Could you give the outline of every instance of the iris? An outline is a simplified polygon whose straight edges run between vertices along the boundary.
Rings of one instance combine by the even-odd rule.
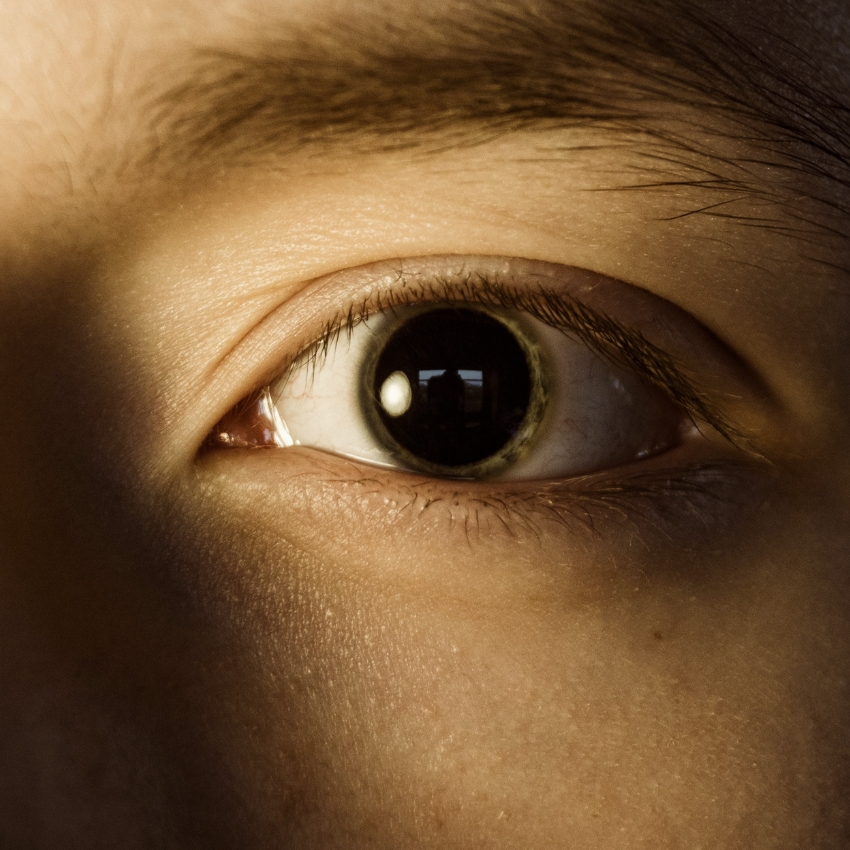
[[[406,319],[388,335],[374,360],[374,367],[366,373],[366,390],[362,395],[365,418],[371,422],[379,440],[408,459],[455,470],[477,464],[507,449],[524,430],[532,404],[535,382],[532,365],[520,338],[508,325],[483,310],[439,307]]]

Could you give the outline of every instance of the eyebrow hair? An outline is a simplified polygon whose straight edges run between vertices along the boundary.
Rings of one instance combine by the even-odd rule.
[[[176,82],[154,98],[150,160],[177,163],[190,171],[204,162],[253,165],[305,150],[346,155],[418,149],[425,153],[480,144],[511,132],[593,128],[643,139],[639,150],[646,170],[663,172],[657,181],[642,180],[624,189],[685,184],[729,193],[729,198],[693,212],[723,216],[728,202],[743,198],[777,200],[772,189],[753,175],[764,166],[827,183],[830,190],[809,189],[810,197],[845,216],[850,173],[850,107],[829,87],[800,46],[750,27],[751,38],[678,0],[645,2],[637,10],[606,3],[577,7],[561,0],[539,0],[534,4],[477,0],[450,14],[363,13],[318,21],[305,28],[289,27],[228,48],[198,48]],[[733,158],[695,140],[718,132],[718,120],[727,139],[744,143],[744,152]],[[664,129],[662,119],[680,107],[687,111],[690,132]],[[793,5],[780,1],[778,6],[793,15]],[[753,223],[771,227],[767,218]]]

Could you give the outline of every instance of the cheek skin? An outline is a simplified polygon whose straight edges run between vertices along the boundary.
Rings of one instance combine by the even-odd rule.
[[[802,512],[787,500],[748,517],[748,546],[729,547],[729,537],[685,567],[681,551],[649,553],[633,535],[574,537],[571,546],[534,548],[503,541],[465,551],[435,535],[394,535],[365,498],[334,495],[315,485],[315,462],[293,463],[276,494],[258,482],[250,463],[241,483],[236,465],[223,456],[201,465],[178,521],[158,518],[170,593],[184,599],[196,655],[169,725],[193,758],[181,758],[175,787],[190,774],[198,795],[229,784],[254,803],[255,811],[243,811],[237,803],[193,799],[187,812],[203,811],[212,847],[219,828],[264,841],[282,833],[298,846],[322,847],[344,839],[348,846],[561,846],[565,834],[579,847],[678,847],[698,843],[720,848],[827,847],[848,823],[841,792],[850,786],[835,753],[847,750],[847,684],[833,671],[846,669],[849,627],[836,595],[838,552],[800,552]]]

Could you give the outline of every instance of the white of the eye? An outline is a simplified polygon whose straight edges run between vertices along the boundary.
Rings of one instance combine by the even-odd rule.
[[[278,412],[294,443],[382,465],[394,465],[393,455],[377,442],[362,414],[361,403],[362,371],[365,367],[365,358],[373,343],[374,336],[390,323],[387,317],[377,315],[357,325],[350,333],[342,334],[321,359],[298,367],[272,391]]]
[[[410,407],[412,400],[412,389],[408,378],[403,371],[395,371],[387,377],[380,390],[380,403],[389,416],[396,418],[404,414]]]
[[[550,367],[550,398],[546,415],[528,452],[505,471],[501,477],[516,480],[588,473],[629,463],[652,454],[677,440],[678,422],[671,421],[671,406],[658,391],[651,390],[634,371],[616,365],[576,339],[535,319],[527,319]]]

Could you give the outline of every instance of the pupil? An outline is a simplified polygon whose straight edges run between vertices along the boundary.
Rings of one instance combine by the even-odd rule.
[[[517,436],[526,418],[532,394],[532,378],[526,354],[515,335],[503,323],[482,312],[470,309],[438,308],[409,319],[390,336],[377,358],[373,386],[367,396],[374,400],[379,419],[393,440],[415,458],[444,467],[464,467],[491,457]]]

